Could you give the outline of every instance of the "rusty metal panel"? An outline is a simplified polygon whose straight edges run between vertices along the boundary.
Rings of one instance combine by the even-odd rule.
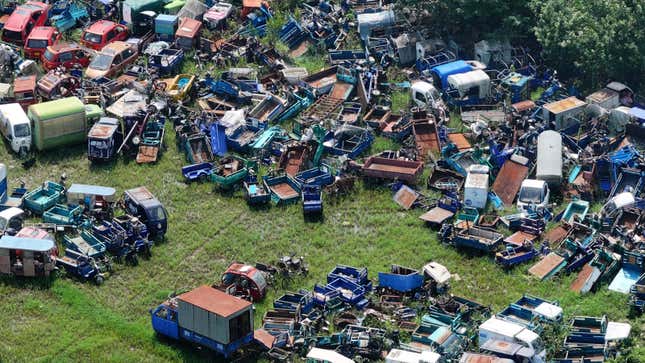
[[[527,178],[528,174],[529,168],[514,161],[509,159],[503,164],[501,169],[496,178],[492,188],[493,190],[506,206],[512,206],[516,195],[519,191],[523,180]]]
[[[588,264],[585,264],[582,269],[579,273],[576,278],[572,283],[570,289],[575,292],[584,293],[589,292],[593,286],[600,276],[601,272],[599,269]]]
[[[539,278],[543,280],[551,276],[557,268],[558,268],[565,262],[564,258],[552,252],[543,259],[537,263],[528,270],[530,274]]]
[[[533,242],[537,237],[534,235],[522,231],[518,231],[513,234],[505,239],[504,242],[515,245],[516,246],[522,246],[525,241],[527,240]]]
[[[459,151],[461,151],[469,149],[472,147],[470,143],[466,138],[463,133],[450,133],[449,135],[448,133],[448,138],[452,143],[456,145]]]
[[[544,242],[551,246],[559,244],[568,234],[570,229],[570,225],[563,225],[561,224],[547,232],[544,237]]]
[[[405,209],[405,210],[409,210],[420,195],[417,192],[407,186],[403,185],[395,194],[393,198],[395,202]]]

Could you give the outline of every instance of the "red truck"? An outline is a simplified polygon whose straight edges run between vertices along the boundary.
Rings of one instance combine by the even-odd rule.
[[[128,31],[126,26],[107,20],[99,20],[85,29],[81,37],[81,43],[85,46],[92,49],[99,50],[103,49],[104,46],[115,41],[125,41],[128,37]]]
[[[11,43],[18,45],[24,45],[27,38],[33,29],[40,26],[44,26],[48,19],[49,13],[51,6],[42,2],[28,1],[26,3],[17,7],[10,16],[4,26],[2,33],[2,40]]]
[[[90,62],[90,54],[75,43],[60,43],[55,45],[47,47],[41,58],[43,68],[48,71],[62,65],[67,68],[70,68],[76,65],[79,65],[86,68]]]
[[[27,58],[38,59],[44,52],[47,47],[58,43],[61,37],[61,35],[56,28],[49,26],[40,26],[33,29],[27,38],[24,48],[24,53]]]

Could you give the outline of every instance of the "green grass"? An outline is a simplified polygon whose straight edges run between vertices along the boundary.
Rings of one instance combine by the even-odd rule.
[[[406,90],[399,90],[392,92],[391,97],[391,110],[396,113],[399,113],[408,109],[409,104],[410,100],[410,95],[409,90],[405,89]]]
[[[179,170],[186,160],[174,147],[174,132],[168,132],[166,141],[170,148],[156,165],[140,165],[123,159],[111,164],[95,167],[88,163],[82,146],[41,154],[32,170],[24,171],[17,159],[1,147],[0,154],[9,168],[10,185],[14,187],[21,178],[32,188],[47,179],[57,180],[62,172],[67,172],[69,184],[74,182],[115,186],[120,192],[144,183],[166,204],[170,217],[167,241],[154,247],[152,258],[135,267],[118,265],[115,273],[100,287],[61,276],[54,279],[49,288],[28,279],[0,278],[0,303],[4,310],[0,317],[0,361],[175,361],[208,359],[208,353],[155,337],[150,327],[148,310],[165,299],[170,292],[216,282],[219,275],[231,261],[268,262],[290,252],[305,256],[311,267],[310,276],[293,284],[290,289],[311,288],[314,283],[324,281],[326,273],[337,263],[368,267],[373,278],[394,263],[418,268],[432,259],[443,263],[459,278],[453,282],[453,292],[499,308],[526,292],[559,300],[568,315],[608,315],[611,319],[625,320],[627,316],[627,296],[610,292],[604,287],[597,293],[581,297],[567,290],[574,276],[565,276],[546,282],[537,282],[527,274],[528,264],[508,272],[496,266],[491,258],[468,256],[437,242],[436,233],[426,228],[418,218],[421,210],[401,211],[386,188],[358,188],[355,194],[334,202],[327,200],[324,221],[320,223],[304,222],[299,205],[261,210],[250,209],[241,198],[240,191],[229,197],[214,191],[212,184],[184,184]],[[281,291],[272,289],[266,300],[257,305],[256,323]],[[390,141],[378,138],[371,151],[396,148]],[[635,359],[645,354],[641,337],[635,336],[637,346],[630,355]],[[643,318],[631,322],[640,330]]]
[[[180,169],[187,161],[175,146],[173,128],[168,124],[166,138],[167,150],[156,165],[138,165],[131,159],[123,158],[105,165],[93,166],[88,163],[84,145],[39,154],[32,169],[24,170],[15,155],[7,153],[8,147],[0,147],[0,159],[8,166],[10,187],[15,187],[22,178],[30,189],[47,180],[58,180],[62,172],[67,174],[69,183],[99,184],[116,187],[120,193],[129,188],[145,185],[164,203],[169,213],[169,229],[166,242],[154,246],[151,260],[144,260],[136,267],[117,265],[115,273],[100,287],[63,276],[56,277],[49,286],[35,280],[0,277],[0,362],[75,362],[80,361],[153,362],[206,361],[214,357],[208,352],[155,336],[150,326],[149,310],[167,298],[170,293],[216,282],[231,261],[272,262],[282,255],[292,253],[305,256],[311,272],[308,278],[295,281],[287,290],[311,288],[315,282],[325,282],[326,274],[337,264],[369,267],[371,279],[394,263],[417,268],[432,260],[445,264],[455,276],[451,292],[492,306],[498,310],[526,292],[559,300],[567,315],[607,315],[610,319],[624,321],[628,319],[627,296],[609,292],[604,285],[599,292],[582,297],[567,290],[574,276],[563,276],[541,283],[528,276],[528,264],[507,272],[495,265],[491,257],[469,255],[439,243],[435,232],[426,228],[418,218],[422,210],[403,211],[392,201],[389,189],[382,187],[364,187],[360,182],[354,194],[337,200],[325,199],[325,216],[322,222],[304,222],[300,205],[262,209],[250,209],[242,199],[240,190],[228,196],[220,193],[209,183],[184,184]],[[634,347],[619,359],[623,361],[645,361],[644,318],[632,319]],[[295,64],[314,72],[326,67],[326,57],[308,54],[294,60]],[[270,289],[267,298],[256,306],[255,321],[258,327],[264,313],[284,289]],[[408,106],[409,98],[407,90],[392,93],[392,108],[395,112]],[[380,136],[372,146],[370,153],[398,149],[400,145]],[[188,73],[202,73],[191,56],[187,56],[182,69]],[[460,129],[462,120],[451,114],[450,127]]]

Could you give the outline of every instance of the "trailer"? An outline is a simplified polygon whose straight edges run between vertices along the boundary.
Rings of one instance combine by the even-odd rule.
[[[65,191],[65,187],[61,184],[50,181],[46,181],[40,186],[24,195],[23,203],[25,208],[34,214],[41,215],[46,211],[64,199]]]
[[[470,226],[469,228],[462,229],[452,233],[452,236],[443,239],[447,242],[459,248],[468,248],[488,252],[494,251],[501,242],[503,238],[503,235],[495,231],[479,227]]]
[[[253,339],[253,314],[252,303],[227,294],[209,286],[205,285],[172,298],[155,308],[150,310],[152,326],[154,331],[171,339],[185,341],[211,349],[227,358],[240,348],[250,343]]]
[[[419,177],[422,173],[424,164],[420,161],[416,161],[397,159],[392,159],[375,156],[370,156],[360,170],[365,178],[370,178],[388,180],[400,180],[415,185]]]
[[[378,289],[381,291],[394,291],[400,293],[407,293],[415,291],[423,286],[424,279],[423,275],[420,271],[413,269],[397,265],[392,265],[390,272],[378,272],[378,278],[379,284]]]
[[[287,103],[283,99],[273,95],[267,95],[248,113],[247,117],[251,120],[255,122],[263,124],[274,121],[281,113],[285,108]]]
[[[300,198],[301,188],[299,183],[286,174],[280,175],[267,175],[262,178],[266,189],[271,193],[271,201],[275,204],[287,204],[296,202]]]
[[[532,243],[526,243],[520,246],[508,245],[503,251],[497,252],[495,257],[495,261],[505,267],[510,267],[529,261],[533,259],[538,255],[538,251],[533,247]]]
[[[213,169],[214,165],[210,162],[204,162],[197,164],[193,164],[182,167],[181,171],[184,178],[188,181],[205,180],[213,173]]]
[[[80,205],[73,206],[69,206],[64,204],[56,204],[51,208],[47,210],[43,213],[42,218],[44,223],[52,223],[56,225],[63,226],[74,226],[78,225],[82,223],[82,219],[83,209]]]

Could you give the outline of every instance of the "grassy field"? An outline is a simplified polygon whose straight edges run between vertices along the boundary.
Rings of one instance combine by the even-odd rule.
[[[0,276],[0,362],[78,362],[163,362],[212,360],[213,354],[156,337],[151,328],[148,310],[156,306],[172,292],[218,281],[222,271],[231,261],[269,262],[292,252],[306,257],[311,273],[307,279],[294,281],[288,289],[311,288],[315,282],[322,282],[335,264],[367,266],[373,279],[393,263],[418,268],[432,259],[446,265],[454,275],[453,293],[474,299],[499,309],[526,292],[560,301],[567,315],[608,315],[609,319],[625,321],[628,317],[627,296],[609,292],[605,286],[597,293],[581,297],[567,290],[574,276],[566,276],[543,283],[529,277],[526,264],[509,272],[497,267],[489,257],[467,255],[438,243],[436,233],[426,228],[418,218],[422,210],[403,211],[393,202],[389,189],[359,186],[355,194],[338,200],[326,200],[324,221],[305,222],[299,205],[278,208],[250,209],[244,202],[239,191],[231,195],[223,195],[207,183],[184,184],[179,168],[187,163],[175,146],[174,133],[169,124],[166,136],[167,150],[156,165],[143,165],[122,158],[110,164],[95,167],[88,163],[84,145],[40,154],[33,168],[25,170],[7,147],[0,147],[0,160],[9,166],[9,187],[15,187],[21,178],[31,189],[48,179],[57,181],[62,173],[67,173],[69,183],[97,184],[116,187],[120,193],[129,188],[145,185],[164,203],[169,213],[169,229],[166,242],[154,246],[151,260],[142,260],[137,267],[117,265],[115,273],[100,287],[61,276],[46,284],[31,280]],[[645,319],[632,320],[635,346],[620,359],[645,362],[645,346],[642,333]],[[308,55],[295,62],[313,72],[326,64],[322,57]],[[256,305],[256,321],[258,325],[264,312],[282,291],[273,289],[263,303]],[[370,152],[399,148],[397,144],[379,137]],[[393,94],[393,109],[404,108],[408,101],[407,92]],[[186,62],[194,70],[194,64]]]
[[[110,165],[93,167],[86,161],[84,148],[79,146],[41,155],[32,169],[25,171],[18,160],[1,148],[2,159],[9,167],[10,185],[15,185],[21,177],[31,188],[48,179],[57,180],[62,172],[67,173],[69,182],[92,183],[115,186],[120,191],[143,184],[147,186],[166,204],[170,217],[167,241],[154,247],[152,258],[136,267],[118,265],[115,273],[100,287],[63,277],[57,277],[49,287],[31,280],[3,277],[0,281],[0,305],[3,309],[0,319],[0,361],[149,361],[154,362],[210,359],[208,352],[200,352],[187,345],[176,344],[156,337],[150,327],[148,310],[163,300],[173,291],[215,282],[228,263],[235,260],[250,262],[274,260],[282,254],[293,252],[306,256],[312,272],[307,280],[295,281],[290,288],[311,287],[315,281],[323,281],[327,272],[337,263],[369,267],[372,277],[393,263],[417,267],[432,259],[444,263],[456,276],[453,292],[499,308],[526,292],[560,300],[568,315],[607,315],[612,319],[625,320],[627,316],[627,297],[602,289],[597,293],[582,297],[567,291],[572,275],[542,283],[528,277],[525,265],[508,273],[493,264],[490,258],[465,255],[438,243],[435,233],[425,228],[418,217],[422,211],[403,212],[390,200],[390,192],[384,188],[366,189],[360,185],[355,195],[327,204],[324,221],[317,223],[304,222],[299,205],[261,210],[250,209],[238,194],[226,196],[214,191],[211,184],[184,184],[179,169],[185,162],[174,146],[174,133],[167,132],[168,150],[157,165],[143,166],[122,159]],[[635,361],[645,356],[641,332],[642,320],[634,320],[636,346],[630,356]],[[266,300],[257,306],[256,323],[280,291],[271,290]],[[392,146],[380,141],[376,147],[386,148]]]

